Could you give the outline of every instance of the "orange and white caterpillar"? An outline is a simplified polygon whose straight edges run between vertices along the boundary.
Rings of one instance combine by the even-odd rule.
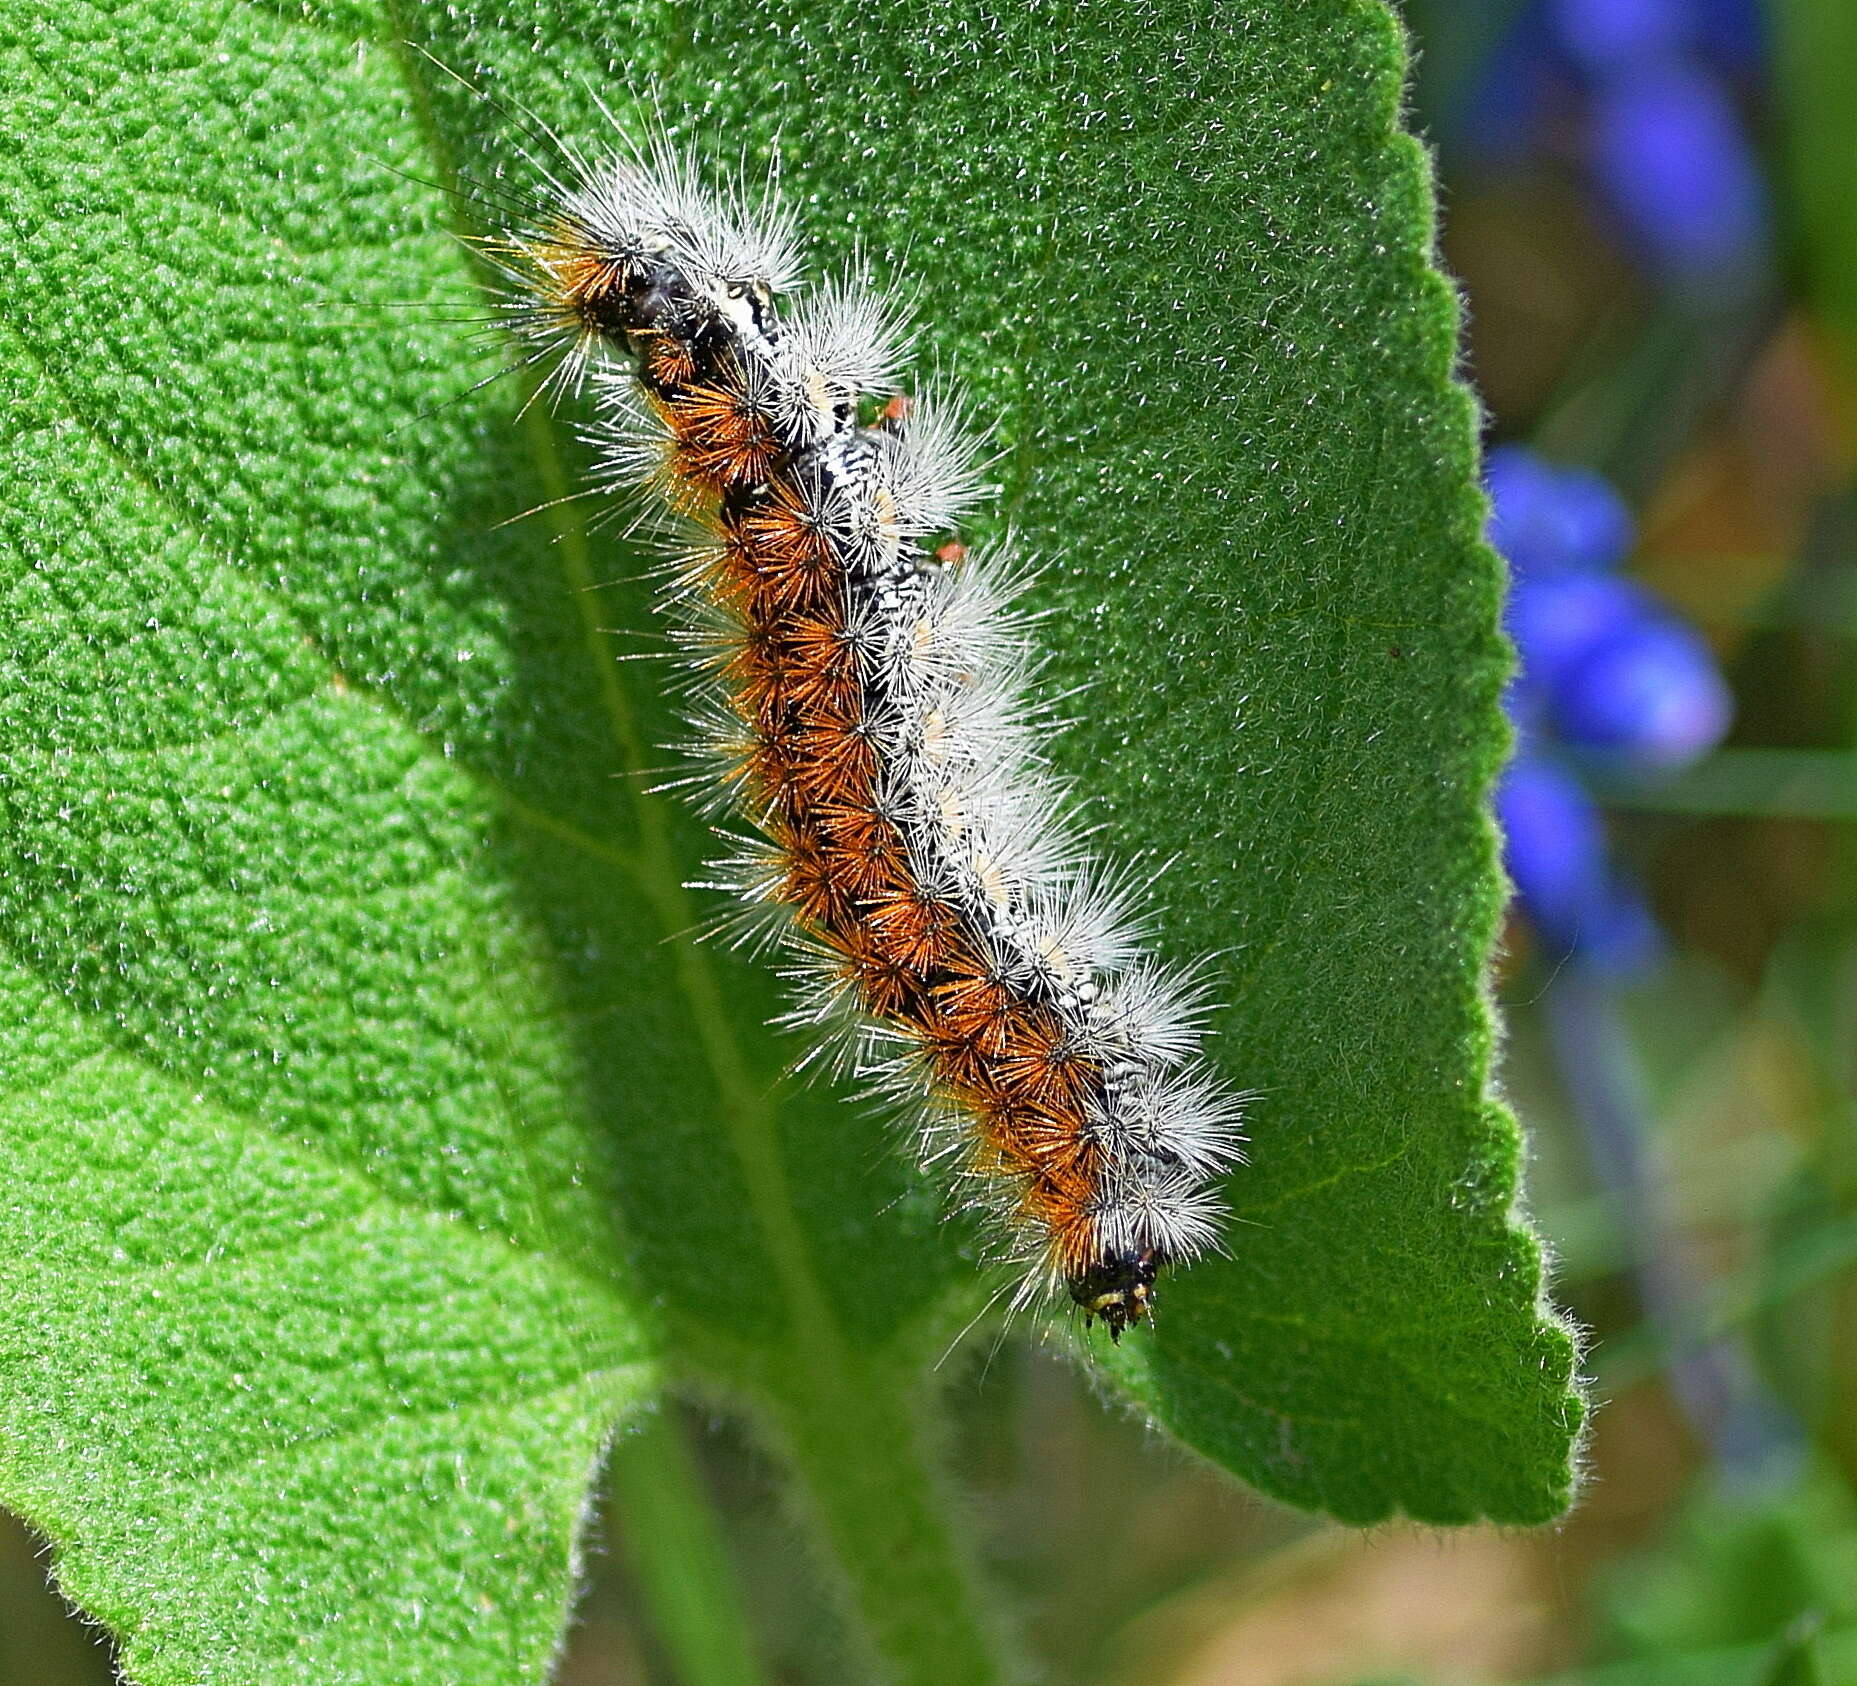
[[[1209,1187],[1239,1154],[1238,1105],[1198,1055],[1204,1004],[1195,985],[1146,956],[1117,888],[1087,855],[1039,747],[1052,728],[1027,695],[1036,653],[1014,605],[1025,581],[1007,554],[970,553],[951,533],[957,517],[986,491],[957,405],[895,396],[906,343],[899,316],[860,273],[814,292],[783,317],[775,301],[798,282],[794,230],[774,191],[705,191],[693,160],[664,140],[584,159],[569,149],[539,212],[481,242],[507,283],[498,306],[557,395],[591,386],[604,479],[645,489],[673,537],[666,602],[689,666],[704,768],[692,785],[752,828],[711,883],[734,896],[737,932],[781,945],[798,997],[790,1018],[919,1125],[925,1158],[957,1167],[960,1188],[998,1214],[1007,1253],[1028,1268],[1020,1299],[1060,1288],[1115,1336],[1148,1313],[1158,1272],[1215,1244],[1220,1213]]]

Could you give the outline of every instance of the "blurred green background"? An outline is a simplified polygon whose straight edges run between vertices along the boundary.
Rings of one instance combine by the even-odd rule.
[[[1540,1681],[1597,1686],[1832,1686],[1857,1676],[1857,609],[1857,0],[1414,0],[1407,14],[1420,56],[1412,117],[1439,152],[1444,252],[1469,307],[1467,369],[1488,405],[1490,437],[1605,476],[1634,518],[1623,571],[1705,638],[1734,699],[1722,746],[1654,774],[1569,752],[1568,763],[1603,813],[1610,868],[1641,890],[1661,938],[1629,966],[1601,966],[1518,915],[1498,979],[1510,1030],[1502,1081],[1534,1134],[1529,1196],[1559,1260],[1558,1295],[1588,1331],[1596,1411],[1581,1504],[1558,1530],[1348,1531],[1263,1504],[1149,1435],[1054,1357],[1018,1342],[956,1361],[954,1463],[969,1520],[1041,1676],[1060,1686],[1443,1686]],[[844,1680],[832,1602],[805,1565],[772,1474],[738,1421],[683,1413],[778,1681]],[[41,1543],[0,1515],[0,1686],[72,1686],[114,1679],[108,1647],[46,1588]],[[630,1592],[623,1518],[612,1505],[595,1523],[587,1591],[560,1675],[565,1686],[674,1681]]]

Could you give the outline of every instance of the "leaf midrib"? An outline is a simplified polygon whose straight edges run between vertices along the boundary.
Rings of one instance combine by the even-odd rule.
[[[707,951],[681,935],[697,925],[697,915],[677,865],[661,795],[642,789],[635,796],[638,832],[633,871],[639,890],[673,940],[674,970],[715,1082],[725,1130],[749,1194],[749,1206],[790,1317],[801,1362],[821,1365],[834,1377],[847,1378],[848,1358],[843,1333],[799,1222],[768,1096],[748,1076],[748,1066]],[[621,768],[635,780],[647,767],[643,741],[620,675],[620,662],[594,612],[596,584],[588,533],[562,449],[559,421],[538,402],[525,408],[523,430],[555,534],[566,587],[576,605]],[[399,36],[391,47],[437,179],[457,183],[458,174],[435,115],[420,65],[408,40],[400,0],[385,0],[385,10]],[[452,204],[468,203],[468,195],[453,185]]]
[[[289,706],[328,693],[365,703],[426,748],[432,759],[459,773],[513,820],[569,845],[599,864],[626,873],[668,932],[687,931],[697,920],[677,875],[660,801],[643,791],[636,798],[642,847],[630,849],[610,843],[522,798],[469,758],[442,755],[440,744],[384,690],[343,670],[296,604],[229,560],[192,505],[166,485],[82,404],[57,369],[0,302],[11,341],[69,418],[136,488],[191,537],[202,553],[232,567],[238,578],[286,619],[326,670],[326,685],[262,711],[254,710],[251,723],[221,734],[154,745],[99,746],[84,753],[101,755],[182,753],[212,739],[240,737]],[[678,940],[677,972],[725,1104],[729,1133],[754,1200],[755,1215],[785,1285],[789,1309],[806,1308],[816,1347],[841,1356],[843,1343],[792,1207],[773,1134],[773,1116],[750,1085],[711,970],[697,945]],[[570,513],[553,512],[568,588],[578,608],[623,767],[634,775],[645,766],[642,744],[618,678],[618,661],[592,614],[594,580],[585,524]],[[554,420],[531,407],[525,431],[538,472],[554,497],[569,487]],[[621,1303],[612,1284],[567,1256],[510,1240],[508,1245],[540,1257],[599,1288],[616,1309]],[[370,1176],[364,1166],[316,1143],[318,1158],[360,1178],[381,1197],[417,1212],[429,1209],[403,1199]],[[162,1077],[198,1076],[171,1070],[104,1026],[105,1044]],[[414,104],[423,111],[426,103],[402,51],[399,56]],[[252,1129],[275,1136],[264,1123],[226,1106]]]

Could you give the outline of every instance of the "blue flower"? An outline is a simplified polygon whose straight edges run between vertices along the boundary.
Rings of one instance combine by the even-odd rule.
[[[1507,697],[1508,710],[1527,741],[1501,782],[1496,805],[1506,836],[1505,857],[1522,913],[1549,949],[1605,971],[1624,974],[1649,962],[1660,949],[1657,929],[1641,890],[1608,859],[1604,820],[1570,763],[1579,758],[1642,774],[1680,766],[1715,747],[1730,725],[1732,699],[1706,642],[1642,585],[1613,571],[1631,544],[1632,522],[1614,490],[1596,473],[1555,466],[1525,447],[1509,445],[1490,454],[1487,477],[1492,500],[1491,537],[1513,561],[1516,577],[1505,616],[1522,664]]]
[[[1505,836],[1505,864],[1516,889],[1519,906],[1553,961],[1577,954],[1585,964],[1611,974],[1624,975],[1650,964],[1661,951],[1661,937],[1641,890],[1610,867],[1603,818],[1582,784],[1571,772],[1540,754],[1525,752],[1508,767],[1497,794],[1496,809]]]
[[[1741,123],[1727,92],[1714,76],[1692,64],[1670,59],[1637,66],[1597,90],[1593,113],[1592,166],[1611,206],[1650,269],[1675,279],[1700,280],[1745,268],[1764,248],[1769,217],[1764,187]]]
[[[1696,46],[1713,63],[1735,77],[1757,76],[1764,68],[1767,49],[1765,9],[1755,0],[1692,0]]]
[[[1614,566],[1628,553],[1634,538],[1633,521],[1622,500],[1602,476],[1587,470],[1554,466],[1526,446],[1510,445],[1494,448],[1487,457],[1484,479],[1493,504],[1488,536],[1519,576],[1530,578]]]
[[[1620,576],[1587,572],[1521,578],[1511,592],[1506,619],[1521,656],[1523,674],[1530,685],[1556,696],[1570,674],[1600,646],[1622,631],[1662,615],[1657,600],[1641,586]]]
[[[1521,580],[1511,593],[1507,621],[1522,660],[1512,711],[1518,719],[1545,723],[1568,744],[1633,772],[1653,772],[1685,765],[1716,747],[1727,731],[1732,716],[1732,699],[1707,643],[1639,584],[1619,576],[1588,572]]]
[[[1557,38],[1567,54],[1591,76],[1616,75],[1651,60],[1670,56],[1690,45],[1695,13],[1689,0],[1548,0],[1547,10]]]
[[[1569,75],[1539,6],[1521,6],[1488,51],[1465,93],[1439,113],[1446,153],[1485,169],[1514,167],[1539,148],[1556,102],[1565,91]]]
[[[1659,614],[1624,625],[1598,641],[1560,675],[1553,691],[1554,720],[1567,741],[1639,772],[1650,772],[1683,767],[1718,746],[1732,722],[1733,699],[1706,642],[1692,629],[1668,615]]]

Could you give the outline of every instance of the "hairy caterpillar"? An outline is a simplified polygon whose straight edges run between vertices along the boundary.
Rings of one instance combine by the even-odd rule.
[[[1008,552],[969,553],[952,526],[985,490],[960,408],[944,396],[900,397],[897,380],[907,345],[901,315],[859,269],[781,314],[776,301],[799,282],[795,234],[775,188],[706,190],[693,157],[660,136],[642,147],[616,141],[591,160],[549,137],[564,162],[532,213],[478,241],[501,275],[496,306],[554,397],[591,389],[603,482],[643,491],[669,547],[665,603],[687,664],[703,770],[684,783],[751,827],[709,884],[734,898],[734,933],[781,948],[797,994],[789,1020],[917,1123],[926,1159],[956,1165],[961,1188],[997,1214],[1006,1253],[1027,1268],[1019,1299],[1061,1290],[1116,1336],[1148,1313],[1159,1270],[1216,1244],[1219,1211],[1209,1185],[1239,1155],[1238,1104],[1198,1055],[1205,1004],[1195,984],[1147,957],[1114,879],[1088,857],[1039,748],[1051,722],[1027,696],[1037,654],[1016,603],[1025,577]]]

